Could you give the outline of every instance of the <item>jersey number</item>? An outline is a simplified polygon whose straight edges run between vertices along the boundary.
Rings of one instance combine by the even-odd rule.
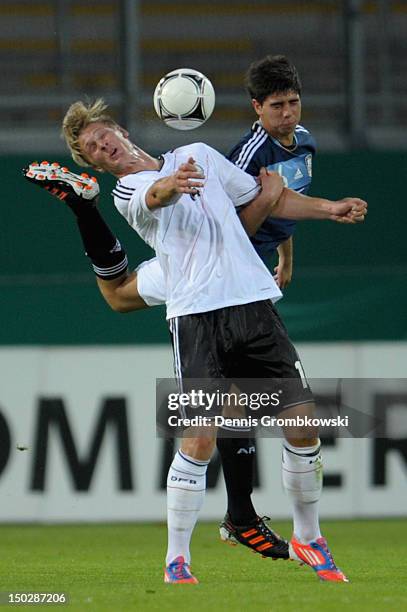
[[[309,388],[308,382],[303,368],[301,362],[298,360],[294,363],[295,367],[298,371],[300,375],[302,383],[304,389]]]

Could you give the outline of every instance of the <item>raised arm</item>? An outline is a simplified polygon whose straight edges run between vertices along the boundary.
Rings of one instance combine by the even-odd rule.
[[[204,184],[199,180],[204,178],[202,172],[196,167],[194,159],[190,157],[187,162],[180,165],[176,172],[169,176],[155,182],[148,190],[145,197],[147,207],[151,210],[168,206],[173,205],[178,201],[182,194],[188,194],[195,195],[197,191]]]
[[[262,168],[259,177],[262,190],[256,198],[240,211],[239,217],[248,235],[253,236],[268,216],[298,220],[314,219],[327,220],[350,224],[362,222],[367,212],[367,202],[358,198],[350,197],[335,202],[327,199],[306,196],[284,187],[281,176],[277,173]]]
[[[259,178],[261,182],[262,189],[255,199],[242,209],[239,213],[239,217],[241,222],[249,236],[253,236],[266,219],[272,212],[282,194],[284,188],[284,184],[280,175],[275,172],[270,172],[262,167]]]
[[[335,221],[341,223],[351,223],[362,222],[367,212],[367,204],[364,200],[354,197],[350,197],[337,201],[332,201],[327,199],[311,197],[300,194],[285,187],[278,201],[272,208],[271,216],[296,220],[315,219],[323,219]]]

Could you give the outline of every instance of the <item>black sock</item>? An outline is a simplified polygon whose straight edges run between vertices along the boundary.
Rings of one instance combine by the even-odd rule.
[[[118,240],[107,225],[97,208],[88,206],[86,209],[82,209],[79,213],[74,211],[77,217],[77,222],[87,256],[91,259],[95,274],[105,280],[110,280],[122,275],[127,269],[128,264],[127,257]]]
[[[251,500],[251,494],[253,490],[255,447],[255,441],[251,438],[236,438],[218,437],[217,442],[217,448],[221,458],[228,498],[228,509],[232,522],[237,525],[247,525],[257,518],[257,514]]]

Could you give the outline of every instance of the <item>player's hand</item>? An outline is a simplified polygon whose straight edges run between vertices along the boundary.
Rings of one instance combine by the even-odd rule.
[[[332,211],[331,220],[341,223],[353,224],[363,222],[367,213],[367,202],[359,198],[347,197],[332,204]]]
[[[192,195],[197,195],[199,192],[199,188],[204,186],[203,180],[205,177],[202,168],[197,165],[194,159],[191,156],[186,163],[181,164],[177,170],[173,175],[174,187],[177,193],[183,194],[184,193]]]
[[[274,267],[274,279],[279,288],[282,289],[286,288],[290,283],[292,279],[292,274],[293,270],[292,267],[292,263],[287,264],[279,259],[278,265]]]
[[[282,177],[276,172],[270,171],[263,167],[260,171],[259,177],[259,181],[261,185],[262,191],[270,200],[270,205],[275,205],[279,199],[281,195],[285,185]]]

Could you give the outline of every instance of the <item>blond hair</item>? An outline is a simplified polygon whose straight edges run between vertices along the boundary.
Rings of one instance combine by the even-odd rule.
[[[90,123],[100,122],[115,126],[119,125],[105,112],[108,107],[101,97],[92,103],[90,102],[77,101],[70,106],[63,119],[62,128],[62,135],[71,153],[72,158],[78,165],[86,167],[92,165],[86,158],[81,150],[79,143],[79,137],[81,133]]]

